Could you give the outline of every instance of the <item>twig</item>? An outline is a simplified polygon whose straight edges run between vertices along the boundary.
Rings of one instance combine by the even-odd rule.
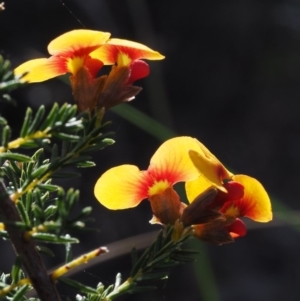
[[[20,256],[23,264],[27,272],[32,284],[36,291],[39,298],[43,301],[61,301],[54,283],[48,275],[47,271],[33,241],[25,239],[25,231],[18,229],[12,225],[15,222],[20,222],[21,220],[18,211],[9,196],[2,181],[0,181],[0,214],[2,214],[4,219],[5,227],[10,237],[16,253]],[[7,220],[10,222],[6,224]]]

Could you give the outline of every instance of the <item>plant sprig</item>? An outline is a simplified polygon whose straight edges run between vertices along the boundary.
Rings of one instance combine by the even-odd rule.
[[[1,54],[0,56],[0,101],[10,102],[14,104],[14,100],[12,98],[9,93],[13,90],[14,90],[24,85],[24,82],[21,81],[21,78],[15,76],[12,70],[10,61],[5,59]]]
[[[194,250],[186,250],[181,247],[191,237],[191,233],[188,229],[178,240],[173,240],[174,227],[169,227],[165,230],[161,230],[156,239],[149,248],[148,247],[139,258],[134,247],[132,250],[132,267],[129,278],[121,284],[121,274],[117,273],[115,284],[108,286],[106,289],[103,284],[99,283],[95,289],[97,292],[93,291],[88,293],[73,281],[68,282],[66,280],[64,283],[75,288],[83,293],[87,295],[77,295],[75,300],[82,301],[110,301],[126,293],[130,294],[149,291],[157,288],[155,282],[163,280],[167,278],[169,274],[169,269],[180,264],[186,263],[194,260],[192,255],[199,253]]]
[[[71,244],[79,242],[77,238],[69,235],[69,231],[81,229],[85,229],[85,225],[91,211],[91,207],[85,207],[76,215],[72,214],[73,210],[79,199],[79,192],[71,188],[66,192],[60,187],[52,183],[54,177],[60,177],[66,178],[79,175],[75,173],[65,172],[62,169],[71,165],[79,168],[95,166],[90,154],[114,143],[111,138],[112,132],[103,133],[107,124],[102,126],[98,114],[93,115],[88,112],[77,114],[77,106],[66,104],[61,106],[54,104],[48,115],[42,105],[34,115],[31,109],[27,110],[19,138],[11,140],[11,129],[4,118],[0,118],[0,153],[1,173],[7,183],[5,188],[11,201],[15,203],[17,215],[13,222],[5,215],[0,226],[0,236],[6,239],[10,237],[13,230],[23,236],[24,241],[33,241],[38,243],[63,244],[68,246],[68,259],[71,252]],[[29,290],[28,283],[23,278],[18,281],[13,280],[9,288],[4,288],[4,295],[7,289],[7,294],[12,296],[13,300],[27,300],[24,294]],[[53,256],[52,251],[44,246],[35,245],[37,249]],[[27,154],[15,152],[15,149],[27,148]],[[19,273],[23,272],[18,266]],[[13,274],[17,275],[14,269]],[[33,150],[32,154],[28,155]]]
[[[102,126],[97,126],[98,120],[97,114],[92,116],[88,113],[82,113],[76,116],[76,106],[72,106],[66,104],[60,107],[55,103],[49,114],[45,117],[45,111],[42,105],[33,118],[31,109],[28,108],[19,138],[13,141],[9,142],[10,132],[8,125],[2,126],[2,136],[0,126],[0,135],[2,138],[2,149],[0,146],[0,160],[7,160],[2,169],[4,173],[12,184],[7,187],[11,193],[11,197],[15,202],[25,194],[38,186],[44,185],[43,188],[54,189],[47,180],[54,177],[73,177],[79,175],[75,173],[59,173],[58,171],[63,168],[69,166],[74,165],[78,167],[90,167],[94,166],[90,154],[110,145],[115,142],[110,138],[113,132],[102,133],[106,124]],[[9,152],[9,149],[24,147],[34,148],[41,146],[52,153],[50,159],[44,159],[43,149],[41,149],[35,152],[31,157],[22,154]],[[62,141],[60,147],[56,144],[50,145],[54,138]]]

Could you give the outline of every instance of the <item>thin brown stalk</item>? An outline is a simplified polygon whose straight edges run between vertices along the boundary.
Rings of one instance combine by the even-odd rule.
[[[10,198],[2,181],[0,181],[0,213],[3,217],[5,226],[15,250],[16,253],[21,259],[32,285],[41,301],[61,301],[54,283],[49,276],[42,260],[36,248],[35,243],[31,239],[27,240],[25,238],[25,231],[19,229],[12,225],[15,222],[20,222],[21,220],[20,216],[16,208],[14,203]]]

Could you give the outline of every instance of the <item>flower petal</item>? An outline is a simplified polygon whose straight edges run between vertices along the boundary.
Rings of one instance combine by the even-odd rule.
[[[166,225],[173,225],[177,219],[181,216],[182,212],[185,207],[185,205],[180,202],[180,197],[172,187],[168,187],[170,188],[165,189],[162,193],[150,196],[149,199],[154,217],[151,223],[158,223]]]
[[[103,62],[100,61],[89,57],[88,56],[85,60],[84,65],[89,71],[91,74],[93,78],[95,78],[100,69],[103,67]]]
[[[195,224],[200,224],[214,221],[222,216],[222,214],[216,211],[209,208],[216,198],[218,193],[217,189],[213,187],[210,187],[198,196],[190,205],[186,207],[181,216],[181,220],[184,225],[187,226]]]
[[[141,79],[149,75],[150,71],[149,65],[143,61],[141,60],[134,60],[130,65],[130,76],[127,83],[125,84],[129,85],[136,81],[137,80]]]
[[[188,201],[191,203],[202,193],[212,186],[211,182],[209,181],[204,177],[200,175],[196,180],[191,181],[187,181],[185,184],[185,188]]]
[[[136,166],[132,165],[122,165],[110,169],[103,174],[97,181],[94,189],[94,193],[98,201],[103,205],[109,209],[114,209],[112,210],[131,208],[137,206],[141,201],[147,197],[148,186],[146,185],[144,180],[145,176],[144,172],[140,171]]]
[[[51,55],[58,55],[68,57],[75,53],[75,54],[80,55],[86,55],[93,51],[105,43],[106,43],[110,36],[110,33],[106,32],[97,31],[82,29],[77,30],[73,30],[63,34],[51,41],[48,46],[48,50]]]
[[[217,188],[222,191],[227,192],[223,185],[223,180],[231,178],[233,174],[226,169],[223,165],[204,145],[198,141],[198,151],[190,150],[189,154],[191,159],[198,170],[201,174],[205,177]]]
[[[100,91],[98,98],[98,108],[106,107],[105,109],[115,106],[123,102],[128,102],[135,98],[133,97],[141,91],[141,87],[130,86],[126,85],[130,76],[130,69],[127,67],[123,67],[119,68],[115,66],[113,66],[111,71],[106,78],[104,86]]]
[[[163,179],[167,180],[172,185],[178,182],[184,181],[188,181],[196,179],[199,175],[199,173],[193,164],[189,157],[188,152],[189,149],[197,149],[197,143],[196,139],[189,137],[184,136],[170,139],[165,142],[160,146],[151,159],[149,168],[148,169],[148,173],[152,175],[156,179]]]
[[[91,57],[96,58],[104,62],[104,64],[109,65],[117,63],[119,54],[128,56],[127,63],[128,64],[132,61],[140,59],[156,60],[160,60],[166,58],[158,52],[153,50],[150,48],[140,43],[135,42],[127,40],[121,39],[112,38],[107,41],[107,43],[92,53],[91,52]]]
[[[224,183],[224,187],[226,188],[227,192],[227,200],[231,200],[232,201],[241,199],[244,195],[244,187],[241,183],[231,180],[229,181]]]
[[[219,221],[209,222],[211,223],[200,224],[194,225],[193,228],[194,236],[200,240],[212,243],[219,245],[221,245],[225,243],[229,243],[234,241],[233,238],[228,231],[224,225],[227,222],[221,219]]]
[[[226,227],[227,230],[230,234],[232,238],[235,238],[245,236],[247,234],[247,230],[245,225],[238,217],[233,223]]]
[[[27,72],[29,72],[21,79],[28,82],[41,82],[53,78],[57,76],[62,75],[68,72],[65,59],[58,57],[50,57],[49,59],[45,58],[36,59],[28,61],[24,63],[17,67],[14,71],[15,75],[20,76]]]
[[[243,185],[245,189],[244,192],[244,196],[239,200],[234,201],[230,204],[227,204],[227,210],[231,210],[228,208],[234,206],[239,212],[238,216],[243,216],[248,217],[258,222],[267,222],[272,220],[272,214],[271,203],[268,195],[264,188],[260,182],[254,178],[244,175],[234,175],[233,180]],[[224,209],[226,208],[221,208],[224,213]]]
[[[89,72],[87,68],[80,68],[76,75],[72,75],[69,77],[70,81],[75,102],[80,112],[84,111],[88,109],[93,112],[97,104],[98,94],[99,96],[99,90],[104,86],[106,77],[102,76],[94,79],[90,72]]]

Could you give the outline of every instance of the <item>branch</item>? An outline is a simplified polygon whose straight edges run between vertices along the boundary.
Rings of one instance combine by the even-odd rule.
[[[25,239],[25,231],[16,228],[13,223],[22,221],[15,206],[15,205],[9,197],[2,181],[0,181],[0,214],[2,214],[4,219],[5,227],[9,235],[15,249],[15,251],[21,258],[23,264],[27,272],[32,284],[36,291],[39,297],[43,301],[61,301],[54,283],[48,275],[46,269],[33,241]]]

